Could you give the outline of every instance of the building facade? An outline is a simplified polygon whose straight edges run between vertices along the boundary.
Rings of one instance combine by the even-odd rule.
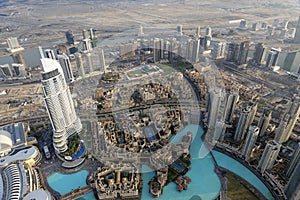
[[[247,136],[245,142],[245,144],[242,151],[242,155],[245,159],[247,161],[251,158],[251,154],[255,144],[257,138],[259,134],[259,128],[256,126],[252,126],[252,124],[249,128]]]
[[[294,128],[298,118],[299,118],[300,112],[300,104],[299,97],[295,97],[290,104],[289,108],[283,116],[277,129],[276,128],[275,136],[275,140],[280,143],[286,142],[289,139]]]
[[[269,125],[272,115],[272,111],[268,109],[264,109],[262,116],[261,116],[259,121],[258,126],[260,129],[260,134],[261,136],[264,135]]]
[[[57,55],[58,60],[63,71],[63,74],[67,83],[70,82],[72,82],[74,80],[73,71],[72,73],[72,68],[70,60],[68,56],[64,54],[60,55]]]
[[[269,141],[266,146],[263,153],[258,165],[257,168],[262,174],[267,170],[272,168],[275,162],[280,150],[281,146],[281,144],[280,144],[273,140],[274,141]]]
[[[63,71],[59,63],[55,60],[50,59],[46,58],[42,58],[41,60],[43,68],[42,77],[42,83],[44,94],[44,99],[49,116],[53,129],[53,140],[55,149],[60,153],[64,152],[68,149],[67,142],[68,137],[72,135],[80,132],[82,128],[82,124],[76,114],[72,97],[63,75]]]

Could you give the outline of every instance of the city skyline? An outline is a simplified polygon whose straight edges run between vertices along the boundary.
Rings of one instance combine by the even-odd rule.
[[[217,0],[210,2],[168,0],[162,3],[155,0],[102,2],[93,0],[85,2],[76,1],[45,1],[28,0],[20,2],[7,1],[0,3],[0,36],[0,199],[108,199],[162,200],[173,199],[183,200],[200,199],[247,199],[298,200],[300,193],[300,118],[300,48],[300,3],[287,1],[263,2],[230,1],[221,3]]]

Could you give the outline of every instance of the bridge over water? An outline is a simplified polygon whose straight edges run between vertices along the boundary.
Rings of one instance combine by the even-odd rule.
[[[66,194],[61,196],[61,199],[64,200],[73,200],[81,197],[84,196],[91,191],[92,191],[92,188],[91,187],[87,185],[87,186],[76,188],[78,189],[73,190],[70,192]]]

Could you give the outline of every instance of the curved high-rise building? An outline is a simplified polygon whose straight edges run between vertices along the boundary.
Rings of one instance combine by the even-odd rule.
[[[41,60],[43,68],[42,75],[42,83],[44,95],[44,99],[51,123],[54,131],[53,136],[53,140],[55,149],[60,153],[64,152],[68,149],[67,142],[67,138],[72,135],[81,131],[82,127],[80,120],[77,116],[75,111],[74,104],[72,99],[71,94],[63,74],[63,71],[59,63],[55,60],[47,58],[42,58]]]

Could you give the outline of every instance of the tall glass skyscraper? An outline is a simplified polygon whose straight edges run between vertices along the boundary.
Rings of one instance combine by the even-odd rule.
[[[300,43],[300,15],[299,17],[296,29],[296,31],[294,39],[295,44],[296,43]]]
[[[60,153],[64,152],[68,149],[67,142],[68,137],[74,134],[79,133],[82,129],[82,125],[80,120],[76,114],[73,101],[71,95],[70,91],[65,79],[62,68],[59,63],[55,60],[47,58],[42,58],[41,60],[43,68],[42,75],[42,83],[44,95],[44,99],[51,123],[54,131],[53,136],[53,141],[55,149]]]

